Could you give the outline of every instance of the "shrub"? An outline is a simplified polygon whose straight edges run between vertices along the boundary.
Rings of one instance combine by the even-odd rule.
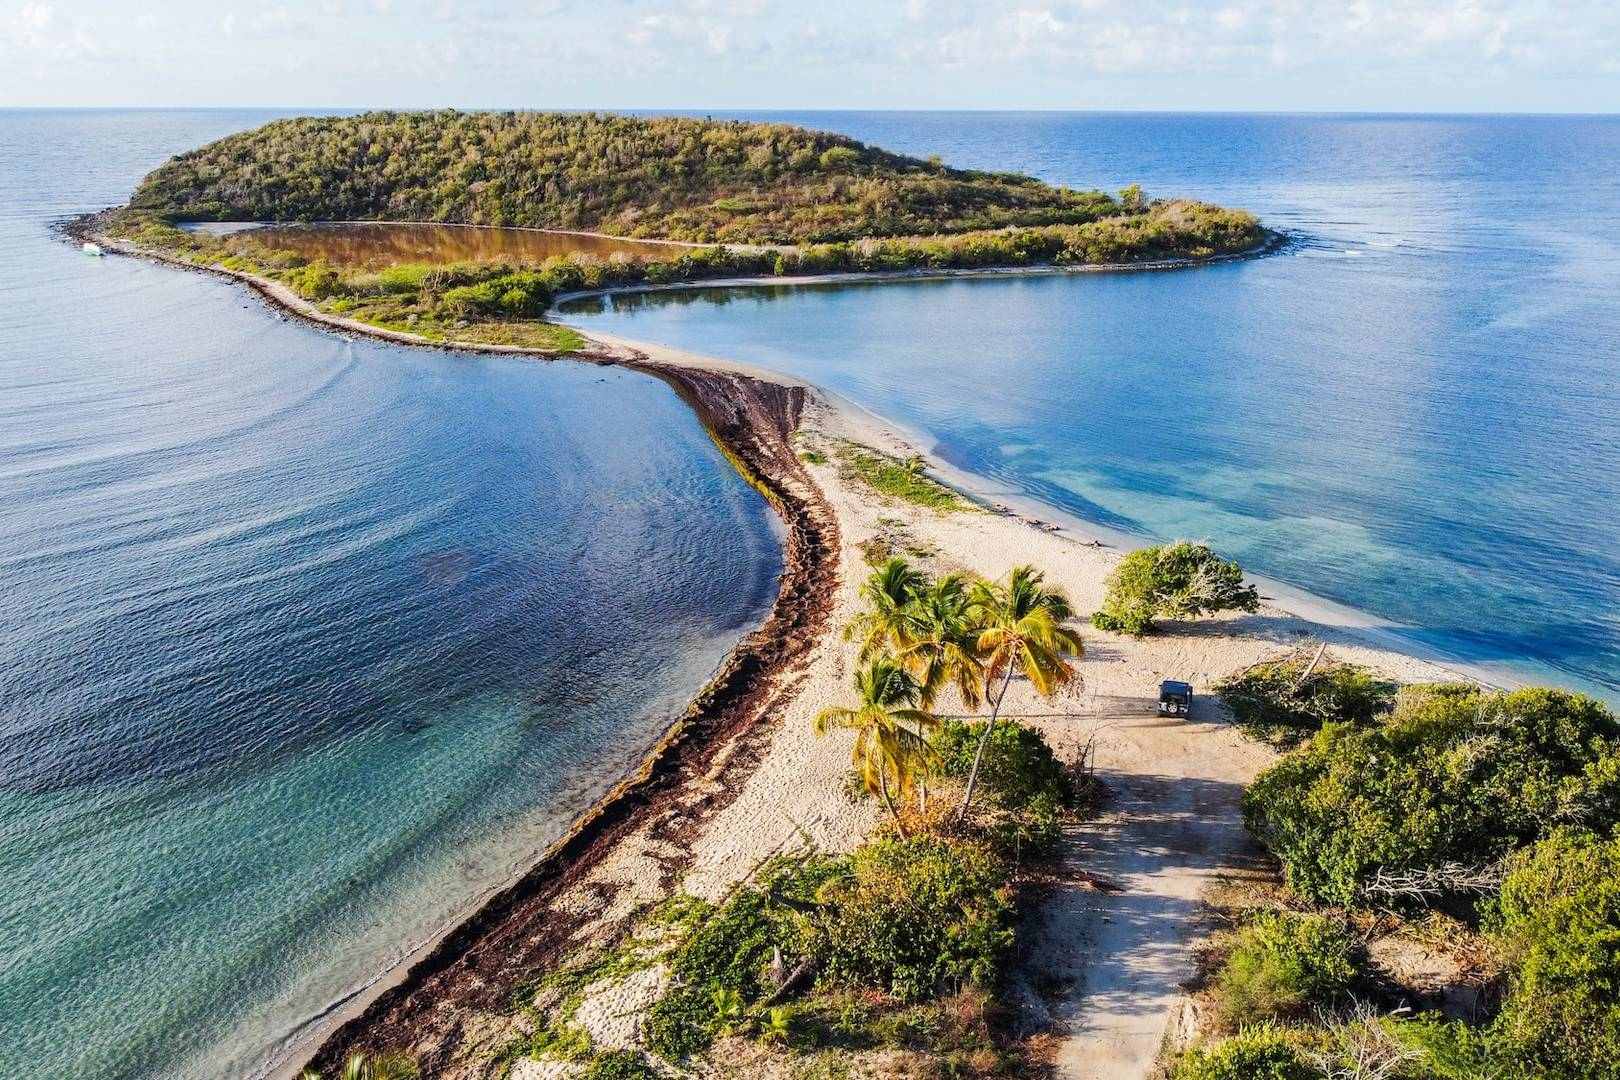
[[[1389,1026],[1388,1030],[1399,1044],[1414,1051],[1424,1080],[1508,1080],[1514,1074],[1495,1057],[1488,1030],[1454,1020],[1450,1021],[1431,1015]]]
[[[1604,829],[1615,822],[1620,804],[1620,731],[1608,710],[1590,697],[1544,688],[1496,694],[1465,686],[1428,686],[1403,689],[1391,717],[1371,729],[1332,724],[1256,779],[1244,796],[1244,817],[1251,830],[1282,860],[1289,885],[1303,896],[1321,903],[1350,904],[1361,900],[1381,875],[1414,874],[1448,866],[1485,867],[1565,824]]]
[[[634,1051],[619,1050],[605,1052],[596,1057],[583,1074],[583,1080],[657,1080],[659,1075],[648,1063],[642,1054]]]
[[[1206,544],[1178,541],[1168,545],[1146,548],[1128,554],[1109,576],[1103,607],[1093,615],[1093,624],[1100,629],[1140,636],[1152,630],[1155,619],[1189,617],[1226,610],[1256,611],[1259,603],[1256,587],[1244,584],[1242,569],[1234,562],[1220,559]]]
[[[815,913],[814,946],[824,979],[835,985],[870,987],[887,991],[905,1001],[918,1001],[943,989],[958,989],[967,985],[992,985],[1013,941],[1013,909],[1003,865],[991,852],[981,846],[927,836],[877,841],[863,846],[850,857],[847,873],[830,879],[819,892],[822,907]]]
[[[342,290],[342,283],[337,271],[323,261],[317,261],[304,267],[288,272],[286,280],[290,287],[304,299],[313,300],[322,300],[339,294]]]
[[[1493,906],[1486,925],[1512,969],[1508,993],[1490,1034],[1494,1053],[1526,1075],[1604,1080],[1620,1079],[1620,839],[1562,830],[1513,858],[1498,900]]]
[[[529,271],[517,271],[498,275],[476,283],[454,287],[443,293],[443,303],[448,310],[461,317],[503,315],[516,317],[540,315],[549,306],[551,294],[542,275]]]
[[[796,861],[782,860],[761,870],[759,886],[740,889],[718,911],[696,901],[667,905],[662,917],[670,924],[691,926],[686,937],[670,956],[670,968],[677,985],[649,1010],[642,1029],[650,1049],[665,1059],[676,1063],[707,1047],[723,1026],[737,1022],[744,1006],[762,996],[762,974],[779,948],[790,966],[804,957],[811,935],[806,912],[814,909],[818,891],[827,880],[848,870],[846,859],[814,858]]]
[[[1021,810],[1040,802],[1047,807],[1073,809],[1079,798],[1074,782],[1039,731],[1013,721],[1001,721],[986,747],[980,782],[997,802],[1009,810]],[[945,721],[930,740],[939,758],[939,768],[946,776],[965,778],[971,769],[978,742],[984,731],[984,722]]]
[[[650,1008],[642,1022],[642,1033],[648,1047],[667,1061],[678,1063],[709,1046],[714,1037],[712,990],[702,986],[679,986],[671,989]]]
[[[1233,713],[1238,724],[1250,736],[1283,747],[1294,745],[1328,723],[1368,725],[1392,708],[1398,684],[1380,678],[1362,666],[1324,663],[1300,680],[1309,662],[1304,656],[1254,665],[1219,684],[1215,689]]]
[[[1322,915],[1270,912],[1261,914],[1239,932],[1234,945],[1214,981],[1212,990],[1218,1017],[1229,1029],[1257,1021],[1286,1021],[1302,1019],[1317,1010],[1332,1007],[1344,998],[1357,976],[1358,943],[1343,925]]]
[[[996,852],[1020,864],[1025,858],[1048,858],[1055,854],[1062,840],[1062,811],[1049,796],[1041,795],[1019,810],[991,823],[985,837]]]
[[[1272,1028],[1256,1028],[1207,1046],[1195,1048],[1185,1053],[1172,1070],[1171,1080],[1321,1080],[1321,1074],[1309,1066],[1297,1050],[1289,1043],[1286,1033]]]

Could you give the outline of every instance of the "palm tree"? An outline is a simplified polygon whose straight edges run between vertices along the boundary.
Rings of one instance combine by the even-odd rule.
[[[978,654],[979,614],[966,576],[952,573],[924,587],[914,597],[906,613],[907,617],[902,636],[905,643],[896,656],[919,683],[918,707],[932,711],[939,692],[948,684],[955,687],[967,708],[976,709],[980,706],[983,665]]]
[[[923,587],[908,605],[906,625],[902,637],[906,643],[897,658],[919,684],[918,708],[931,713],[939,692],[948,685],[954,686],[966,707],[975,710],[980,706],[983,667],[977,652],[978,622],[966,576],[952,573]],[[926,811],[927,769],[919,776],[919,809]]]
[[[1015,567],[1005,585],[979,585],[972,599],[983,625],[977,641],[977,651],[984,659],[985,697],[991,697],[991,687],[1000,684],[993,697],[991,715],[977,745],[964,796],[956,817],[958,824],[965,818],[976,788],[985,750],[992,736],[1014,671],[1021,671],[1043,698],[1049,698],[1075,676],[1069,658],[1083,655],[1083,645],[1078,635],[1061,624],[1073,614],[1068,601],[1061,593],[1045,587],[1042,573],[1029,566]]]
[[[832,707],[824,710],[815,717],[815,732],[819,736],[836,727],[857,732],[851,760],[861,775],[868,792],[881,797],[904,837],[890,782],[891,774],[902,796],[933,754],[923,733],[938,725],[933,715],[914,707],[920,689],[915,679],[891,659],[880,657],[858,670],[854,681],[861,703],[855,708]]]
[[[868,607],[853,619],[845,632],[846,639],[860,639],[859,660],[864,663],[885,650],[898,651],[903,648],[910,604],[926,584],[926,577],[901,557],[894,555],[873,571],[861,588],[860,592]]]
[[[369,1056],[363,1053],[356,1053],[347,1060],[340,1074],[340,1080],[414,1080],[419,1074],[419,1069],[415,1061],[408,1055],[397,1052]],[[320,1080],[320,1074],[311,1070],[305,1070],[300,1080]]]

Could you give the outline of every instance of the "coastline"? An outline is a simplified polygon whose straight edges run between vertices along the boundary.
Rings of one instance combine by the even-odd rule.
[[[759,287],[777,286],[786,288],[823,285],[871,284],[981,278],[1194,270],[1207,266],[1262,257],[1277,253],[1291,241],[1286,233],[1264,228],[1261,242],[1248,249],[1199,259],[1179,258],[1120,263],[1038,264],[960,268],[918,268],[888,271],[856,271],[784,276],[752,276],[704,279],[656,284],[622,285],[564,293],[556,296],[546,316],[557,316],[562,305],[579,300],[608,296],[718,288]]]
[[[499,1020],[516,979],[559,963],[579,942],[611,940],[638,907],[675,886],[714,894],[730,887],[764,856],[804,832],[828,848],[851,844],[871,826],[869,813],[843,805],[834,781],[845,767],[843,746],[808,741],[806,716],[844,689],[848,651],[828,631],[854,606],[861,544],[896,520],[897,510],[839,476],[836,465],[808,467],[794,451],[794,437],[865,442],[891,454],[915,448],[897,426],[796,379],[752,366],[591,333],[592,348],[572,358],[633,368],[662,379],[693,407],[720,447],[784,516],[789,548],[781,590],[764,627],[739,643],[716,676],[637,769],[592,808],[518,881],[492,896],[472,915],[325,1016],[271,1076],[294,1076],[318,1040],[312,1064],[330,1069],[352,1050],[409,1046],[433,1076],[468,1076],[469,1055],[488,1054],[509,1031]],[[1070,701],[1051,735],[1060,746],[1103,734],[1102,771],[1128,792],[1133,778],[1178,776],[1214,791],[1195,810],[1210,819],[1192,865],[1150,868],[1155,883],[1123,901],[1058,889],[1043,929],[1054,947],[1078,961],[1103,938],[1119,957],[1144,944],[1113,924],[1112,907],[1168,889],[1175,900],[1194,906],[1213,874],[1245,848],[1233,792],[1269,758],[1211,715],[1207,704],[1185,730],[1137,724],[1140,701],[1161,674],[1193,675],[1200,684],[1315,632],[1337,630],[1270,603],[1259,616],[1207,621],[1141,644],[1086,630],[1099,658],[1087,661],[1084,700]],[[931,467],[987,510],[939,522],[909,511],[897,515],[945,564],[995,576],[1016,560],[1049,567],[1085,611],[1118,553],[1090,542],[1098,537],[1082,523],[1048,527],[1056,511],[1040,506],[1041,521],[997,508],[969,477],[934,460]],[[1143,1002],[1128,1038],[1074,1001],[1063,1060],[1109,1059],[1131,1069],[1159,1045],[1185,965],[1191,914],[1172,948],[1158,948],[1154,970],[1120,972]],[[443,343],[322,313],[276,282],[224,269],[172,264],[239,279],[289,314],[329,328],[452,351],[555,356],[514,346]],[[1333,642],[1347,657],[1413,679],[1445,678],[1451,671],[1346,635]],[[113,241],[108,250],[171,262]],[[1099,845],[1087,865],[1108,866],[1109,852]],[[800,780],[799,790],[783,794],[782,777]]]

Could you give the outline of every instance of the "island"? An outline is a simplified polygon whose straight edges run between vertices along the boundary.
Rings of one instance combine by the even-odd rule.
[[[281,120],[180,155],[147,176],[126,206],[80,225],[84,232],[176,260],[279,283],[323,310],[366,325],[427,338],[567,351],[578,346],[578,337],[539,318],[559,295],[621,287],[763,277],[791,279],[830,275],[911,275],[1016,268],[1051,270],[1184,265],[1257,252],[1277,239],[1250,214],[1189,200],[1149,198],[1135,185],[1115,195],[1056,187],[1022,175],[964,170],[877,149],[840,135],[780,124],[596,114],[438,111]],[[546,230],[647,241],[606,257],[577,250],[536,260],[469,260],[443,265],[420,261],[347,263],[277,246],[274,233],[186,230],[177,223],[384,222]]]
[[[555,356],[628,367],[662,379],[693,407],[723,452],[784,520],[785,563],[775,605],[642,760],[539,861],[466,920],[314,1022],[286,1064],[285,1076],[639,1080],[656,1077],[1252,1077],[1615,1076],[1620,1022],[1596,969],[1611,973],[1620,865],[1620,725],[1601,703],[1563,690],[1494,688],[1476,671],[1394,650],[1376,632],[1270,599],[1206,544],[1177,542],[1121,552],[1077,522],[995,501],[878,421],[793,378],[737,362],[574,331],[543,318],[556,297],[584,291],[742,279],[1185,266],[1262,252],[1276,240],[1251,215],[1194,202],[1072,191],[1020,176],[958,170],[785,125],[564,114],[433,112],[280,121],[180,156],[151,174],[127,205],[75,223],[74,234],[111,250],[238,278],[302,319],[414,345]],[[399,228],[555,230],[610,245],[541,259],[416,261],[356,244],[319,248],[347,222]],[[271,223],[313,223],[305,237],[258,227]]]

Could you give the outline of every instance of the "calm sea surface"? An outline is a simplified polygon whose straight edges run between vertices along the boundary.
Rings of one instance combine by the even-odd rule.
[[[171,154],[269,118],[261,113],[0,113],[0,1077],[213,1078],[251,1075],[289,1035],[520,867],[639,755],[773,599],[780,558],[774,522],[666,386],[645,377],[573,364],[473,358],[345,340],[281,320],[234,285],[124,259],[85,258],[47,233],[52,218],[121,201],[141,175]]]
[[[580,325],[791,370],[935,439],[945,459],[1002,487],[1142,538],[1204,537],[1257,572],[1372,614],[1446,652],[1620,699],[1620,118],[816,113],[781,117],[959,164],[1030,172],[1054,182],[1113,188],[1140,181],[1151,194],[1188,195],[1252,209],[1295,239],[1284,255],[1190,271],[781,289],[715,290],[618,299]]]

